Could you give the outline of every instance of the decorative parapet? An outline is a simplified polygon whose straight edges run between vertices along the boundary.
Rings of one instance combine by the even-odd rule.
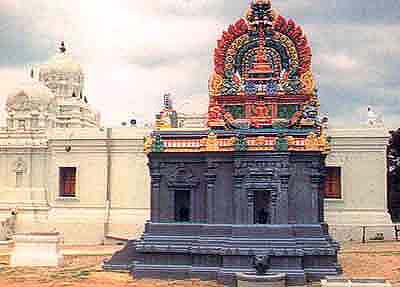
[[[242,135],[238,135],[234,141],[234,147],[235,151],[238,151],[243,152],[248,150],[248,145],[246,136]]]
[[[283,134],[266,136],[246,136],[242,135],[230,136],[221,136],[211,131],[207,136],[199,137],[189,137],[185,138],[175,137],[163,138],[159,135],[146,138],[144,143],[146,152],[169,152],[173,153],[196,152],[223,152],[246,151],[276,151],[280,152],[293,151],[309,151],[327,153],[330,151],[329,143],[325,135],[319,135],[311,133],[307,136],[287,136]]]
[[[310,133],[305,140],[304,145],[305,143],[305,149],[308,150],[318,150],[327,153],[331,150],[330,149],[328,138],[323,134],[319,136],[318,135],[314,133]]]

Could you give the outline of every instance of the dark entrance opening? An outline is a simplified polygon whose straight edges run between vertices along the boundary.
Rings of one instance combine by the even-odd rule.
[[[175,191],[175,221],[178,222],[189,222],[190,220],[190,191],[186,190],[179,190]]]
[[[265,191],[256,191],[254,195],[254,223],[257,224],[269,224],[270,222],[269,206],[270,196],[269,192]]]

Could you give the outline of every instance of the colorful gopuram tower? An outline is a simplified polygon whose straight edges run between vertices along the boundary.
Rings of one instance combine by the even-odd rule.
[[[143,235],[138,241],[132,241],[104,265],[108,268],[126,267],[131,269],[135,277],[178,278],[196,277],[214,280],[233,285],[235,281],[235,273],[253,271],[253,258],[263,256],[268,272],[287,273],[289,285],[303,285],[308,281],[317,280],[329,275],[338,275],[341,271],[337,260],[338,244],[331,239],[324,221],[323,196],[325,155],[330,149],[321,127],[317,91],[311,68],[311,51],[308,41],[301,28],[292,20],[287,20],[272,9],[270,0],[252,1],[245,17],[228,27],[218,42],[214,57],[215,67],[209,83],[209,98],[208,128],[203,130],[164,129],[162,124],[146,142],[151,178],[151,219],[147,224]]]

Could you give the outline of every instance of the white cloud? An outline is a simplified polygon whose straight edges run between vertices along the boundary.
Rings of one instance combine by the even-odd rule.
[[[324,65],[328,65],[339,72],[344,72],[353,71],[359,67],[359,66],[356,60],[350,56],[345,54],[326,54],[321,56],[322,61],[321,64]]]

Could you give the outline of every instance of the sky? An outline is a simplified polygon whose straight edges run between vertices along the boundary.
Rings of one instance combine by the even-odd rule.
[[[161,107],[163,93],[171,93],[177,110],[185,112],[206,112],[208,97],[208,80],[212,70],[213,51],[217,40],[227,26],[243,16],[249,0],[61,0],[0,0],[0,116],[4,118],[4,103],[8,95],[18,84],[29,76],[30,68],[45,62],[56,53],[61,40],[65,41],[68,50],[82,65],[86,74],[85,93],[93,107],[101,112],[103,124],[107,126],[117,125],[132,118],[150,122]],[[331,122],[341,124],[352,124],[360,122],[366,114],[367,106],[371,105],[390,126],[399,123],[400,107],[400,53],[400,0],[273,0],[273,5],[283,16],[294,19],[305,31],[313,49],[313,70],[318,84],[322,112],[328,115]]]

